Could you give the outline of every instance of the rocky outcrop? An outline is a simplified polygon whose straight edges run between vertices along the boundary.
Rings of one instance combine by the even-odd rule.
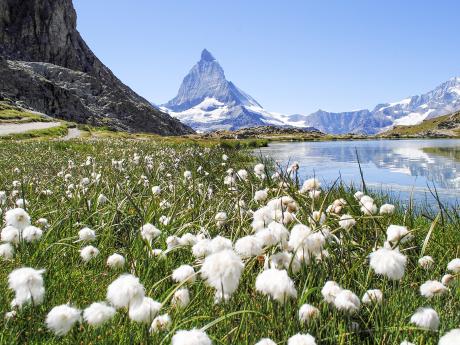
[[[270,126],[257,126],[255,127],[242,128],[233,131],[223,130],[201,134],[201,137],[206,138],[235,139],[258,138],[263,138],[284,136],[285,137],[303,139],[301,138],[318,139],[326,136],[325,134],[313,127],[305,128],[288,127]]]
[[[86,44],[76,29],[76,13],[70,0],[0,0],[0,97],[12,99],[35,110],[60,118],[98,125],[104,125],[117,129],[150,132],[167,135],[179,135],[193,132],[190,128],[156,108],[121,82],[93,53]]]

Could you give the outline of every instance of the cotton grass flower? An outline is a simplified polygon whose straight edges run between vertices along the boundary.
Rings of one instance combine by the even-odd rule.
[[[195,272],[192,266],[188,265],[181,265],[181,266],[175,269],[172,274],[172,278],[175,282],[180,283],[186,282],[191,284],[195,282],[196,279]]]
[[[217,236],[211,240],[209,244],[209,249],[211,253],[216,253],[221,251],[230,249],[230,251],[233,247],[231,240],[221,236]]]
[[[257,276],[256,281],[256,290],[264,295],[270,296],[273,299],[283,304],[289,298],[297,298],[297,292],[295,288],[294,283],[288,275],[286,270],[280,270],[272,268],[263,271]]]
[[[407,228],[408,227],[396,225],[390,225],[387,229],[387,240],[388,242],[392,242],[394,243],[399,242],[403,243],[409,240],[411,237]]]
[[[314,226],[315,225],[321,225],[326,221],[326,217],[325,213],[318,211],[314,211],[309,218],[310,225]]]
[[[161,193],[161,187],[159,186],[153,186],[151,189],[153,195],[160,195]]]
[[[180,244],[184,246],[192,246],[198,242],[197,236],[196,236],[190,233],[186,233],[182,235],[180,239]]]
[[[261,240],[254,236],[244,236],[236,241],[235,246],[235,251],[243,258],[247,258],[260,255],[263,253],[262,242]]]
[[[259,177],[259,178],[265,176],[265,168],[264,164],[260,163],[254,166],[254,171],[255,175]]]
[[[260,340],[254,345],[276,345],[276,343],[272,340],[269,338],[264,338]]]
[[[108,286],[107,295],[107,299],[114,307],[119,308],[124,308],[136,305],[141,303],[145,295],[145,291],[144,286],[140,283],[138,278],[130,274],[124,274],[119,277]]]
[[[149,297],[144,297],[141,302],[133,305],[130,305],[128,314],[130,319],[136,322],[141,323],[151,323],[153,319],[158,313],[162,305],[158,302]]]
[[[81,229],[78,234],[79,236],[79,240],[82,241],[92,241],[96,239],[96,236],[95,231],[87,227],[86,227],[82,229]]]
[[[125,259],[122,255],[115,253],[111,255],[110,255],[107,260],[107,266],[108,266],[113,269],[119,269],[125,266]]]
[[[207,284],[216,290],[215,297],[215,301],[219,302],[222,300],[228,300],[238,287],[240,278],[244,267],[244,265],[239,256],[232,250],[227,249],[207,256],[201,268],[201,274],[206,281]]]
[[[30,218],[29,214],[23,209],[21,208],[17,208],[6,211],[5,216],[4,215],[6,225],[9,225],[14,227],[21,231],[25,228],[31,224]]]
[[[327,207],[326,212],[327,213],[329,213],[340,214],[344,206],[348,204],[347,203],[345,199],[341,198],[340,199],[336,199],[332,204]]]
[[[40,237],[41,239],[43,233],[41,229],[37,227],[33,226],[29,225],[31,226],[28,226],[23,230],[22,235],[23,240],[27,242],[34,242],[40,240]]]
[[[171,303],[174,307],[181,309],[187,307],[187,306],[190,302],[190,294],[188,289],[186,288],[179,288],[174,294],[172,298]]]
[[[259,190],[254,193],[254,200],[257,202],[263,202],[268,198],[268,194],[266,189],[262,190]]]
[[[99,251],[96,247],[89,245],[90,246],[86,246],[80,250],[80,255],[81,259],[85,262],[88,262],[99,255]]]
[[[185,180],[188,180],[192,179],[192,172],[187,170],[187,172],[186,170],[183,174]]]
[[[300,333],[293,336],[288,339],[287,345],[316,345],[316,342],[314,337],[307,333],[308,334],[300,334]]]
[[[428,298],[441,295],[448,291],[448,288],[445,286],[440,282],[432,280],[430,280],[423,283],[420,287],[420,294],[425,297]]]
[[[415,344],[406,340],[405,340],[401,342],[400,345],[415,345]]]
[[[15,205],[19,208],[23,208],[28,206],[29,204],[29,203],[26,199],[20,198],[16,200]]]
[[[166,226],[170,223],[171,219],[172,218],[164,215],[163,215],[159,217],[159,221],[162,225]]]
[[[147,240],[145,241],[151,242],[155,239],[161,235],[161,231],[153,225],[149,223],[147,223],[141,227],[141,235],[142,239]]]
[[[308,192],[310,198],[312,199],[316,199],[320,197],[321,195],[321,190],[312,190]]]
[[[447,270],[452,272],[456,274],[459,273],[460,273],[460,258],[455,258],[449,262],[447,266]]]
[[[355,219],[350,215],[349,214],[345,214],[340,217],[339,224],[340,227],[345,230],[350,230],[356,223]]]
[[[218,212],[215,217],[215,220],[218,227],[221,227],[225,225],[227,221],[228,218],[226,212]]]
[[[287,270],[291,269],[293,273],[297,273],[300,269],[301,267],[301,263],[292,253],[285,251],[271,255],[269,259],[270,267],[271,268],[281,269],[285,269]]]
[[[361,299],[362,303],[369,305],[374,304],[381,304],[383,299],[383,294],[381,290],[377,289],[370,289],[372,290],[367,290]]]
[[[307,323],[319,316],[320,312],[319,309],[309,304],[303,304],[300,308],[298,313],[299,319],[302,323]]]
[[[13,246],[9,243],[2,243],[4,244],[0,244],[0,257],[6,260],[9,260],[13,258],[14,256],[14,250]]]
[[[452,329],[452,330],[448,332],[439,339],[439,341],[438,345],[459,345],[460,343],[460,328],[456,328],[458,329]]]
[[[108,201],[108,199],[104,194],[100,194],[98,197],[97,202],[97,204],[101,206],[105,205]]]
[[[311,178],[304,181],[300,191],[301,193],[305,193],[313,190],[317,190],[320,188],[321,184],[318,179],[314,178]]]
[[[419,266],[426,270],[430,270],[433,267],[434,263],[434,259],[430,256],[422,256],[418,261]]]
[[[169,236],[166,238],[166,242],[168,250],[170,250],[181,245],[181,240],[178,236],[172,235],[173,236]]]
[[[36,221],[36,225],[37,224],[43,228],[45,229],[49,227],[49,223],[47,219],[45,218],[40,218]]]
[[[46,322],[47,328],[54,332],[58,336],[63,336],[67,334],[71,329],[81,318],[81,311],[67,304],[54,307],[48,314],[46,318]]]
[[[376,274],[384,276],[392,280],[400,280],[404,276],[405,268],[407,261],[407,257],[395,249],[393,250],[385,247],[377,250],[373,252],[369,255],[370,259],[370,265]]]
[[[419,308],[411,317],[410,322],[421,328],[425,330],[432,330],[434,331],[438,329],[440,321],[437,313],[434,309],[430,308]]]
[[[334,281],[327,281],[323,287],[321,291],[321,293],[324,299],[327,303],[334,303],[336,297],[343,289]]]
[[[105,323],[114,317],[116,310],[112,307],[102,302],[97,302],[92,304],[84,310],[83,315],[84,320],[90,325],[94,327],[98,327]]]
[[[168,330],[171,327],[172,323],[170,316],[168,314],[164,314],[156,317],[154,319],[151,324],[150,329],[149,328],[150,333],[156,333],[162,331]]]
[[[359,298],[352,291],[348,290],[341,290],[337,295],[334,301],[334,306],[339,310],[344,311],[350,313],[354,313],[359,310],[361,303]]]
[[[366,215],[373,215],[377,214],[378,210],[377,206],[372,202],[364,202],[361,207],[360,209],[363,214]]]
[[[248,173],[245,169],[241,169],[237,171],[237,176],[243,181],[247,181],[248,177]]]
[[[19,243],[20,235],[20,231],[16,228],[12,226],[9,225],[2,229],[0,237],[2,242],[7,242],[15,244]]]
[[[25,304],[31,302],[35,305],[40,305],[43,301],[45,290],[42,274],[46,271],[43,269],[37,270],[27,267],[16,269],[11,272],[8,277],[8,287],[15,292],[15,297],[11,305],[21,307]]]
[[[382,215],[392,215],[395,211],[395,206],[391,204],[384,204],[380,207],[379,214]]]
[[[204,331],[197,329],[190,330],[178,330],[172,338],[171,345],[212,345],[212,341]]]
[[[211,254],[211,247],[210,249],[211,240],[207,239],[201,239],[203,240],[199,240],[196,244],[192,246],[192,253],[195,258],[201,258]]]
[[[449,285],[454,281],[455,277],[453,275],[449,274],[445,274],[442,278],[441,281],[443,285],[447,286]]]
[[[358,201],[360,201],[360,199],[364,196],[366,195],[363,192],[359,191],[358,191],[354,194],[354,198]]]

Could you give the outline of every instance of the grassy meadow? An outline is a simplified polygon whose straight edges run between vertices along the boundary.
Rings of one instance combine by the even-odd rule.
[[[0,202],[1,213],[0,228],[6,227],[3,217],[9,209],[17,207],[17,199],[26,199],[24,207],[34,225],[44,230],[41,239],[29,242],[22,239],[12,245],[14,252],[12,259],[0,258],[0,344],[169,344],[178,330],[203,329],[214,344],[255,344],[263,338],[270,338],[277,344],[288,344],[288,339],[298,333],[313,335],[317,344],[400,344],[405,340],[415,344],[438,345],[439,338],[447,332],[460,326],[460,278],[454,274],[446,290],[429,299],[421,295],[419,287],[428,280],[440,281],[447,272],[447,263],[460,256],[460,216],[455,210],[445,210],[439,214],[401,205],[387,214],[364,212],[352,189],[338,182],[330,188],[314,185],[308,192],[303,191],[295,169],[282,169],[269,162],[254,168],[261,161],[244,148],[233,145],[201,145],[184,141],[138,140],[108,137],[104,138],[67,141],[2,141],[0,152],[0,191],[5,191],[6,199]],[[264,217],[285,225],[289,232],[299,223],[306,225],[318,240],[319,252],[300,260],[288,237],[260,244],[261,250],[253,255],[240,255],[244,266],[235,291],[225,300],[215,303],[215,290],[200,273],[203,262],[216,253],[212,239],[221,236],[231,240],[234,251],[237,240],[261,230],[253,221],[252,213],[280,197],[280,206]],[[106,301],[107,287],[124,272],[139,278],[145,289],[145,295],[161,303],[160,315],[168,314],[172,322],[158,331],[149,331],[154,315],[145,323],[132,321],[125,307],[117,309],[116,314],[99,327],[90,326],[83,318],[75,323],[67,334],[58,336],[46,326],[47,315],[53,307],[64,304],[83,310],[94,302]],[[369,265],[369,255],[387,240],[387,229],[391,224],[406,226],[410,233],[390,245],[407,258],[403,278],[393,280],[375,272]],[[10,306],[15,294],[8,286],[8,274],[21,266],[47,270],[43,274],[45,293],[42,303],[27,302],[20,308]],[[383,295],[382,303],[361,303],[345,310],[325,301],[321,291],[326,282],[331,280],[355,294],[360,300],[368,289],[380,289]],[[297,296],[278,301],[256,289],[256,278],[268,267],[286,271],[294,286]],[[430,306],[438,313],[440,322],[436,330],[425,330],[410,321],[417,308]],[[182,264],[194,267],[196,280],[177,282],[172,279],[172,272]],[[172,302],[177,291],[184,288],[189,290],[190,302],[181,308]],[[162,232],[150,241],[141,236],[141,227],[149,222]],[[210,251],[204,258],[193,254],[192,245],[207,239]],[[299,310],[306,302],[317,309],[306,323],[299,320]],[[126,262],[119,268],[110,268],[106,258],[115,253],[122,255]],[[96,247],[99,253],[85,262],[80,252],[87,245]],[[86,227],[95,231],[94,240],[79,240],[79,231]],[[349,215],[357,222],[349,228],[338,224],[342,215]],[[384,195],[371,195],[377,209],[388,201]],[[424,268],[417,262],[423,256],[431,256],[435,263]],[[174,345],[200,345],[206,342],[180,343],[177,339]],[[273,260],[279,252],[289,259]],[[330,204],[340,206],[331,212]]]

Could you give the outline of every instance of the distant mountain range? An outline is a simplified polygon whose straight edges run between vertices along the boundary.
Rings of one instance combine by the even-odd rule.
[[[202,52],[200,61],[193,67],[183,81],[176,97],[159,108],[198,131],[209,131],[219,129],[235,130],[240,128],[267,125],[303,127],[313,127],[327,133],[338,134],[354,133],[365,134],[375,134],[388,129],[395,125],[412,125],[420,123],[424,120],[451,113],[460,109],[460,78],[453,78],[424,94],[406,98],[398,102],[379,104],[372,110],[364,109],[355,111],[335,113],[319,110],[309,115],[296,114],[288,115],[267,111],[252,97],[227,80],[223,68],[207,49]]]

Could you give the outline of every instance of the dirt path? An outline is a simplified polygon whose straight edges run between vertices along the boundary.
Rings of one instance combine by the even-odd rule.
[[[58,122],[29,122],[31,123],[13,124],[0,124],[0,136],[6,135],[26,132],[30,130],[37,130],[50,128],[59,126],[62,123]]]
[[[81,130],[80,130],[77,128],[70,128],[68,129],[68,133],[64,138],[63,136],[62,140],[68,140],[78,138],[81,136]]]

